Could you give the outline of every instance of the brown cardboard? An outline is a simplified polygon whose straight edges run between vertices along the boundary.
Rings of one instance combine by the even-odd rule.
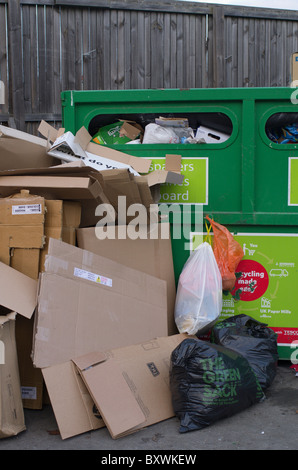
[[[26,168],[38,168],[47,167],[59,163],[59,160],[47,154],[47,141],[39,137],[36,137],[21,131],[0,125],[0,170],[6,170]]]
[[[27,318],[31,318],[37,304],[37,281],[34,280],[4,263],[0,262],[0,283],[1,287],[0,304],[5,307],[22,315]]]
[[[298,81],[298,52],[296,52],[291,55],[291,82],[293,82]],[[297,87],[297,83],[293,85]]]
[[[169,380],[170,357],[172,352],[187,336],[183,333],[171,336],[156,338],[140,343],[103,352],[96,351],[50,367],[42,369],[43,374],[62,439],[68,438],[106,425],[113,438],[118,438],[174,416]]]
[[[0,400],[1,404],[0,411],[0,439],[15,436],[26,429],[21,394],[17,354],[15,336],[15,313],[13,312],[0,316]]]
[[[34,367],[31,356],[32,348],[32,342],[34,322],[34,315],[30,320],[20,315],[18,315],[16,319],[16,337],[21,388],[21,394],[24,408],[37,410],[42,409],[43,405],[44,387],[44,383],[42,373],[40,369]]]
[[[39,251],[44,246],[44,230],[45,208],[44,198],[30,194],[29,191],[21,190],[20,192],[9,197],[0,199],[0,260],[31,277],[37,279],[38,275]],[[32,268],[33,274],[30,273]]]
[[[45,242],[44,228],[46,207],[44,198],[40,196],[32,195],[26,190],[22,190],[21,192],[10,197],[0,199],[0,259],[7,264],[19,272],[36,281],[36,286],[39,274],[40,254]],[[40,370],[33,367],[31,356],[32,346],[33,324],[33,318],[27,318],[17,315],[15,329],[18,357],[20,379],[23,403],[23,406],[27,408],[40,409],[42,405],[43,378]]]
[[[48,254],[45,265],[45,272],[41,274],[40,281],[33,352],[33,362],[35,366],[41,368],[60,363],[95,350],[103,351],[110,348],[119,347],[135,342],[144,341],[152,337],[167,335],[167,303],[166,282],[157,278],[127,267],[117,262],[70,245],[59,240],[50,239]]]
[[[185,176],[180,174],[175,171],[157,170],[156,170],[144,176],[147,178],[147,179],[149,187],[153,186],[167,183],[172,184],[182,184],[184,177]]]
[[[100,191],[97,187],[98,183],[97,181],[94,182],[91,178],[79,177],[49,176],[25,176],[12,176],[0,176],[0,196],[4,197],[25,188],[36,194],[43,195],[51,194],[52,198],[61,199],[72,199],[76,200],[81,199],[92,199],[100,196]]]
[[[81,228],[77,230],[77,241],[78,247],[99,255],[111,259],[131,268],[139,270],[148,274],[162,279],[167,282],[168,335],[177,334],[177,330],[174,318],[174,311],[176,294],[176,290],[169,223],[158,224],[155,234],[151,233],[145,228],[144,239],[140,233],[140,238],[134,239],[129,238],[127,231],[127,226],[116,226],[113,234],[114,238],[99,239],[96,234],[99,229],[95,227],[85,228]]]
[[[42,370],[43,377],[46,385],[51,405],[53,409],[60,433],[62,439],[66,439],[76,435],[103,427],[104,423],[98,412],[92,399],[75,365],[71,360]]]
[[[139,427],[146,422],[146,416],[139,405],[135,395],[131,391],[131,390],[118,363],[112,359],[108,361],[104,354],[100,353],[91,353],[86,356],[81,357],[74,361],[95,404],[100,404],[100,413],[110,432],[113,437],[124,434],[129,430]]]
[[[181,173],[181,162],[182,156],[180,155],[168,154],[170,155],[166,155],[165,164],[165,170],[170,172]]]
[[[40,272],[44,271],[44,266],[45,260],[48,250],[49,239],[52,238],[59,239],[72,245],[76,245],[76,229],[80,226],[81,218],[81,205],[79,202],[58,200],[46,200],[46,213],[44,230],[45,234],[45,243],[43,248],[40,252],[39,270]]]

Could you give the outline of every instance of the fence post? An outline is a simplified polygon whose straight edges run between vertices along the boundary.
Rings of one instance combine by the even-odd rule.
[[[213,32],[214,36],[213,43],[213,49],[212,53],[213,57],[213,87],[215,88],[224,87],[225,81],[225,47],[224,12],[224,8],[221,6],[213,6]]]
[[[8,13],[7,22],[8,26],[9,68],[9,74],[10,78],[9,83],[11,93],[10,94],[11,97],[9,105],[10,121],[9,120],[10,125],[15,127],[19,130],[25,130],[24,98],[23,78],[22,69],[22,49],[21,26],[21,11],[20,0],[9,0],[8,5]]]

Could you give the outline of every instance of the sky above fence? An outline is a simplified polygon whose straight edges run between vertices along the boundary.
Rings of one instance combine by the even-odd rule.
[[[244,6],[255,7],[275,9],[290,10],[298,10],[297,0],[251,0],[216,0],[212,1],[200,0],[190,0],[197,3],[201,3],[220,4],[225,5]],[[183,1],[190,1],[188,0],[180,0]]]

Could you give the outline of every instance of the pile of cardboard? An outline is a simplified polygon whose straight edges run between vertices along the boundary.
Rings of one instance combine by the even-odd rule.
[[[138,204],[145,208],[149,219],[151,206],[158,202],[160,184],[168,182],[180,184],[184,178],[180,173],[179,156],[167,157],[167,167],[164,171],[150,172],[150,160],[131,156],[94,143],[84,127],[74,136],[70,133],[54,129],[43,121],[39,129],[44,138],[35,137],[0,125],[0,385],[0,438],[16,435],[25,429],[24,408],[41,409],[46,402],[52,404],[62,439],[107,425],[113,439],[173,416],[168,380],[171,351],[186,337],[177,333],[174,320],[175,285],[170,236],[164,237],[162,232],[168,222],[158,222],[155,236],[149,236],[145,225],[146,236],[135,239],[122,236],[125,229],[118,205],[119,196],[125,196],[127,205]],[[96,227],[115,224],[115,237],[98,240]],[[106,209],[106,215],[96,212],[102,203]]]

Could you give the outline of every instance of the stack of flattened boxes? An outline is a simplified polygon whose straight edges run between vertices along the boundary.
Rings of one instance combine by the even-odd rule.
[[[29,190],[21,190],[20,192],[5,198],[0,198],[0,261],[10,266],[31,278],[37,280],[43,268],[47,250],[49,237],[60,239],[74,245],[76,229],[80,224],[81,208],[79,203],[70,201],[54,200],[47,200],[43,197],[30,194]],[[34,323],[34,314],[31,320],[17,314],[16,321],[16,338],[23,405],[25,408],[38,409],[42,408],[44,396],[44,383],[41,370],[33,366],[31,355]]]

